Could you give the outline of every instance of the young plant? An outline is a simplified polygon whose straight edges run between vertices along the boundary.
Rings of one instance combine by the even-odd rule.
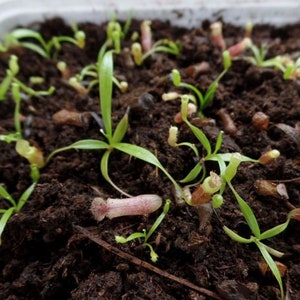
[[[136,158],[140,159],[160,169],[171,181],[171,182],[181,190],[178,184],[163,166],[154,154],[153,154],[148,150],[140,146],[122,142],[127,130],[128,124],[128,110],[113,131],[112,125],[112,107],[113,63],[112,51],[107,51],[103,57],[101,63],[96,64],[98,67],[97,72],[99,80],[100,105],[103,125],[100,131],[104,137],[106,141],[89,139],[87,140],[81,140],[70,145],[53,151],[47,158],[47,163],[57,153],[71,149],[96,150],[105,150],[101,157],[100,166],[101,172],[104,178],[117,190],[128,197],[132,197],[113,183],[109,175],[108,168],[110,157],[114,150],[117,150]]]
[[[146,59],[153,54],[159,52],[172,54],[176,56],[179,55],[180,51],[176,43],[168,39],[162,39],[152,44],[151,21],[143,21],[141,25],[141,43],[137,42],[133,43],[131,49],[132,54],[135,64],[139,66],[143,64]]]
[[[81,48],[85,48],[85,33],[77,28],[77,26],[73,26],[74,33],[74,37],[66,36],[56,36],[52,37],[49,41],[46,41],[40,33],[30,29],[24,28],[15,29],[11,32],[5,36],[5,41],[4,45],[1,45],[2,51],[4,50],[7,51],[7,49],[13,46],[19,46],[27,48],[37,53],[43,57],[49,58],[53,57],[55,58],[61,48],[61,44],[67,42],[75,45]],[[39,43],[37,44],[30,40],[34,40]]]
[[[12,88],[13,84],[18,85],[20,90],[27,94],[31,96],[45,96],[50,95],[55,91],[55,87],[51,87],[46,91],[38,91],[34,90],[21,81],[17,78],[19,71],[18,57],[12,54],[9,60],[8,68],[6,71],[6,76],[2,81],[0,84],[0,101],[6,100],[5,99],[7,94],[10,89]]]
[[[1,208],[0,211],[0,246],[2,242],[2,241],[1,237],[4,230],[10,217],[15,213],[20,212],[26,202],[29,198],[33,192],[39,180],[39,171],[36,165],[32,164],[31,167],[31,175],[32,183],[23,193],[17,201],[13,198],[11,194],[1,185],[0,186],[0,198],[4,199],[9,206],[8,208]]]
[[[243,58],[247,60],[250,62],[254,65],[260,67],[269,67],[276,68],[282,71],[284,71],[283,61],[281,56],[277,56],[272,58],[266,59],[267,52],[267,48],[265,44],[263,44],[259,49],[256,45],[252,44],[250,48],[253,54],[253,56],[247,56]]]
[[[194,104],[196,104],[198,108],[198,113],[199,117],[204,117],[203,112],[203,111],[212,101],[219,84],[219,82],[223,77],[229,69],[231,65],[231,59],[228,51],[224,51],[223,54],[223,65],[224,69],[216,79],[210,84],[208,88],[204,94],[197,88],[193,85],[188,83],[182,82],[180,73],[177,69],[173,69],[171,74],[173,83],[175,87],[178,87],[185,88],[193,92],[196,97]],[[190,97],[190,98],[193,102],[193,98]]]
[[[222,130],[218,135],[214,149],[213,148],[209,140],[202,130],[189,122],[187,117],[188,101],[189,101],[188,97],[183,96],[182,98],[181,113],[183,120],[193,133],[203,149],[203,154],[201,155],[195,144],[188,142],[177,143],[178,128],[172,125],[169,131],[168,143],[173,147],[179,147],[184,146],[190,148],[193,152],[198,161],[195,166],[191,169],[185,177],[179,181],[182,184],[187,184],[190,186],[199,186],[192,195],[191,199],[186,203],[197,206],[203,204],[213,199],[213,205],[220,205],[218,203],[222,202],[221,198],[226,186],[225,174],[226,168],[235,153],[219,153],[222,144],[223,134]],[[262,154],[259,159],[255,159],[239,154],[240,156],[241,162],[248,162],[266,164],[280,155],[278,150],[274,149]],[[217,162],[219,170],[219,174],[214,173],[207,177],[206,163],[209,161]],[[209,179],[210,185],[214,187],[209,192],[208,185],[204,182]]]
[[[237,153],[232,156],[223,176],[234,195],[237,201],[244,218],[246,221],[253,235],[248,238],[243,237],[234,231],[229,228],[225,225],[222,226],[226,234],[232,239],[237,242],[247,244],[253,243],[257,246],[263,257],[277,281],[279,285],[281,294],[281,299],[285,299],[283,285],[280,272],[274,260],[271,255],[281,258],[285,254],[268,246],[264,243],[262,241],[273,237],[283,232],[287,227],[291,219],[296,219],[300,220],[300,209],[294,209],[288,214],[286,222],[276,226],[263,232],[261,232],[258,222],[251,208],[247,203],[236,191],[231,182],[235,176],[239,165],[242,161],[242,157]]]
[[[158,255],[157,254],[154,250],[152,246],[148,241],[150,237],[151,237],[163,220],[168,212],[170,207],[171,201],[168,199],[165,204],[162,212],[147,232],[146,228],[141,231],[143,232],[136,232],[130,235],[126,238],[122,236],[115,236],[115,239],[117,243],[126,243],[131,241],[135,239],[143,239],[143,244],[142,242],[143,247],[148,247],[150,251],[150,255],[151,261],[155,263],[158,259]]]

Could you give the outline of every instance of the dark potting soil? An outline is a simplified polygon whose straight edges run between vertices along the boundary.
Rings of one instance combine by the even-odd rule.
[[[0,250],[0,299],[218,299],[280,299],[280,289],[270,271],[261,272],[262,257],[255,245],[236,243],[223,232],[222,223],[244,236],[249,238],[250,232],[232,193],[226,190],[224,196],[225,202],[204,230],[199,230],[199,219],[195,207],[175,205],[171,183],[164,174],[151,165],[116,151],[112,153],[109,168],[110,177],[116,184],[131,195],[154,193],[165,199],[172,199],[170,211],[149,241],[159,256],[157,264],[151,263],[148,248],[142,248],[140,239],[124,244],[115,244],[114,235],[127,235],[150,227],[161,211],[156,212],[148,216],[124,217],[96,222],[90,212],[91,200],[97,196],[95,188],[106,197],[121,197],[102,177],[99,164],[101,151],[80,151],[70,150],[55,156],[41,172],[41,178],[32,195],[21,211],[11,217],[3,234]],[[291,207],[300,207],[299,132],[296,127],[300,119],[300,89],[298,80],[284,80],[281,71],[269,68],[259,68],[243,60],[236,60],[221,81],[212,104],[203,111],[206,117],[213,120],[204,125],[191,115],[190,120],[202,129],[214,145],[220,129],[225,131],[221,152],[238,152],[256,159],[263,153],[271,149],[279,149],[281,156],[267,165],[242,163],[233,182],[238,192],[250,205],[254,211],[262,231],[284,222]],[[153,39],[168,38],[179,41],[182,47],[179,57],[160,53],[148,58],[141,67],[126,67],[122,55],[114,55],[114,73],[117,78],[128,81],[128,91],[124,94],[114,87],[112,120],[115,126],[130,105],[129,128],[124,141],[147,148],[156,155],[166,169],[178,180],[182,179],[195,164],[193,153],[185,147],[173,149],[167,142],[169,127],[175,124],[173,118],[180,109],[180,101],[162,102],[161,95],[167,91],[184,91],[173,87],[169,74],[173,68],[179,69],[184,80],[204,91],[222,70],[221,52],[212,45],[209,36],[209,21],[192,30],[174,27],[159,21],[152,21]],[[57,59],[46,59],[27,49],[16,48],[0,55],[0,78],[4,78],[9,56],[13,53],[19,57],[20,71],[18,78],[27,83],[30,76],[42,76],[46,82],[33,87],[41,90],[53,85],[56,89],[53,95],[45,97],[25,97],[21,106],[23,133],[28,140],[42,149],[45,155],[56,149],[82,139],[103,139],[99,126],[92,117],[82,124],[55,124],[52,116],[62,109],[79,112],[100,112],[97,86],[88,95],[82,96],[67,84],[56,67],[57,61],[65,61],[73,76],[84,67],[96,61],[98,52],[106,37],[105,25],[87,24],[78,25],[86,34],[86,46],[83,50],[67,43],[63,44]],[[284,257],[276,260],[288,267],[282,281],[291,299],[300,299],[300,225],[293,219],[285,232],[266,242],[270,246],[285,253]],[[0,170],[0,182],[17,199],[31,183],[28,162],[16,153],[14,143],[8,144],[1,142]],[[268,43],[270,56],[288,54],[295,58],[300,54],[300,24],[278,28],[267,26],[254,26],[253,39],[255,44]],[[13,131],[14,101],[9,97],[0,103],[0,134]],[[44,37],[72,34],[72,29],[56,18],[38,25]],[[255,188],[257,180],[270,180],[276,184],[285,185],[288,197],[263,195]],[[224,35],[229,46],[243,39],[244,29],[224,23]],[[262,130],[253,127],[252,116],[260,111],[269,116],[270,124]],[[187,67],[205,61],[211,66],[206,73],[188,77]],[[179,141],[191,141],[203,150],[186,125],[179,123]],[[220,109],[225,109],[237,128],[235,133],[230,132],[220,116]],[[279,122],[295,129],[291,136],[278,127]],[[140,22],[134,21],[129,32],[139,31]],[[209,164],[208,169],[218,172],[217,165]],[[128,38],[123,47],[131,44]]]

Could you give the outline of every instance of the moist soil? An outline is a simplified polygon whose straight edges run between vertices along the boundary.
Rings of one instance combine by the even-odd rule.
[[[91,200],[99,194],[105,197],[118,198],[123,197],[105,181],[100,172],[101,151],[80,151],[70,150],[55,156],[41,171],[41,178],[32,195],[21,211],[11,217],[3,233],[0,251],[0,299],[248,299],[280,299],[280,291],[271,271],[261,272],[262,257],[255,245],[236,243],[223,232],[222,223],[243,236],[250,237],[250,231],[231,192],[226,189],[223,205],[205,226],[201,227],[196,207],[175,205],[172,185],[165,175],[153,166],[113,150],[109,164],[109,174],[115,184],[131,195],[154,193],[172,201],[169,212],[149,241],[159,256],[157,263],[151,263],[148,248],[143,248],[141,240],[134,240],[126,244],[115,244],[115,235],[127,236],[134,232],[149,229],[161,211],[145,216],[120,217],[112,220],[106,219],[97,223],[90,212]],[[270,68],[259,68],[244,60],[235,60],[227,74],[222,79],[212,103],[204,112],[207,122],[200,121],[195,115],[190,116],[191,122],[203,130],[214,146],[219,130],[225,131],[221,152],[238,152],[256,159],[263,153],[274,148],[280,150],[281,156],[267,165],[248,163],[241,164],[233,183],[237,191],[250,204],[263,231],[284,222],[291,207],[300,207],[299,133],[296,126],[300,118],[300,90],[298,80],[284,80],[281,71]],[[152,21],[153,39],[168,38],[181,42],[181,54],[177,57],[161,53],[148,58],[141,67],[133,67],[125,63],[122,55],[114,55],[114,73],[117,78],[129,82],[128,92],[122,93],[114,87],[112,120],[115,127],[130,105],[129,126],[124,141],[144,147],[154,153],[176,180],[182,179],[195,164],[195,157],[187,147],[173,148],[167,143],[169,127],[175,125],[174,116],[180,109],[180,100],[163,102],[161,96],[164,92],[173,91],[184,92],[172,85],[169,74],[173,68],[179,69],[184,80],[204,91],[222,70],[221,52],[209,41],[209,20],[191,30],[173,27],[168,23]],[[65,42],[56,59],[44,58],[25,48],[15,48],[1,54],[0,76],[4,77],[9,55],[13,53],[19,57],[20,71],[18,78],[27,84],[29,76],[42,76],[46,81],[33,88],[46,90],[51,85],[56,86],[55,94],[45,97],[23,97],[21,108],[21,117],[24,137],[43,151],[46,157],[51,151],[82,139],[103,139],[99,126],[89,112],[100,114],[98,91],[95,86],[88,95],[81,95],[67,84],[56,67],[57,61],[65,61],[73,76],[86,65],[95,63],[99,49],[104,42],[106,25],[85,23],[78,26],[87,33],[85,50]],[[265,243],[285,253],[284,257],[275,259],[287,267],[283,280],[288,299],[300,299],[300,239],[300,226],[293,219],[285,232]],[[279,28],[263,25],[255,26],[252,35],[255,44],[267,43],[269,48],[268,57],[285,54],[297,59],[300,53],[300,24]],[[1,143],[0,182],[17,199],[31,183],[28,162],[16,153],[14,143]],[[72,29],[60,19],[52,19],[40,24],[33,24],[31,28],[40,30],[45,38],[61,35],[72,35]],[[14,131],[13,115],[14,103],[10,95],[0,103],[0,128],[2,134]],[[62,109],[79,112],[88,117],[74,124],[56,124],[52,116]],[[286,187],[287,195],[266,195],[255,188],[257,180],[268,180]],[[223,30],[228,46],[243,39],[244,29],[224,23]],[[195,142],[200,152],[205,153],[186,125],[180,123],[178,140]],[[251,123],[255,112],[264,112],[271,121],[266,129],[257,128]],[[204,61],[211,67],[205,73],[193,74],[188,67]],[[219,112],[223,109],[236,128],[233,132]],[[134,20],[129,35],[135,30],[139,31],[140,21]],[[208,170],[218,171],[217,164],[207,164]],[[290,126],[288,131],[277,126],[281,123]],[[128,38],[122,46],[131,46]]]

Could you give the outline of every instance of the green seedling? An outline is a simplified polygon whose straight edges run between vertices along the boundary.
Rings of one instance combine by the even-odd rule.
[[[141,44],[137,42],[133,43],[131,49],[131,50],[135,64],[139,66],[142,65],[145,60],[152,55],[159,52],[162,53],[168,53],[176,56],[179,55],[180,51],[178,46],[174,42],[167,39],[162,39],[153,44],[152,48],[148,51],[144,53],[143,53]]]
[[[253,54],[253,56],[247,56],[243,58],[247,60],[250,62],[254,65],[260,67],[267,67],[276,68],[280,70],[284,71],[284,69],[281,56],[278,56],[271,58],[266,59],[267,52],[267,48],[265,44],[263,44],[259,49],[256,45],[252,44],[250,48]]]
[[[69,84],[81,94],[84,95],[89,93],[94,86],[98,86],[99,84],[99,78],[98,73],[99,69],[98,64],[102,59],[100,56],[97,64],[93,64],[85,66],[77,76],[69,78]],[[112,76],[113,83],[117,86],[122,93],[126,92],[128,87],[128,83],[125,81],[120,81],[114,76]],[[88,82],[88,83],[87,87],[83,86],[83,82]]]
[[[142,232],[136,232],[132,234],[126,238],[122,236],[115,236],[115,239],[117,243],[126,243],[131,241],[135,239],[143,239],[143,244],[142,242],[143,247],[148,247],[150,251],[150,255],[151,261],[155,263],[158,259],[158,255],[157,254],[154,250],[152,246],[148,241],[150,237],[151,237],[163,220],[168,212],[170,207],[171,201],[168,199],[165,204],[163,210],[163,211],[156,220],[148,231],[145,229],[142,230]]]
[[[97,60],[99,64],[101,64],[103,57],[108,50],[108,48],[112,48],[112,50],[115,54],[119,54],[121,51],[121,44],[122,40],[124,40],[126,36],[127,35],[131,25],[132,19],[131,17],[128,18],[123,27],[123,29],[120,23],[116,21],[115,16],[112,16],[112,18],[110,22],[109,22],[107,26],[106,33],[107,37],[99,52]]]
[[[177,143],[177,139],[178,131],[177,127],[173,126],[169,129],[168,143],[173,147],[182,147],[182,146],[190,148],[193,152],[198,161],[196,165],[192,168],[184,178],[179,181],[182,184],[187,184],[190,186],[199,186],[199,190],[203,188],[202,183],[208,178],[207,175],[206,165],[208,161],[217,162],[219,170],[219,176],[221,179],[221,185],[217,184],[217,190],[211,193],[209,192],[200,192],[196,189],[195,193],[187,203],[191,205],[198,205],[207,202],[212,198],[215,202],[212,204],[215,206],[219,206],[222,201],[221,197],[226,187],[226,181],[224,178],[226,168],[234,153],[221,153],[219,152],[222,145],[223,135],[221,130],[218,136],[214,148],[212,146],[209,140],[202,130],[191,123],[187,117],[187,113],[189,98],[185,96],[182,97],[181,113],[183,120],[193,133],[203,149],[201,155],[199,150],[194,143],[187,142]],[[277,158],[280,154],[278,150],[274,149],[262,154],[257,160],[240,154],[241,162],[249,162],[254,163],[267,164],[272,160]]]
[[[231,182],[235,176],[237,172],[238,167],[242,160],[241,156],[238,154],[234,154],[231,158],[223,176],[234,195],[237,201],[241,211],[253,235],[248,238],[243,237],[229,228],[223,224],[223,228],[226,234],[232,239],[237,242],[247,244],[253,243],[257,246],[263,257],[277,281],[279,285],[281,293],[281,299],[285,299],[283,285],[281,277],[280,272],[276,264],[271,255],[281,258],[285,254],[268,246],[261,241],[264,240],[269,239],[281,233],[286,229],[289,224],[291,219],[295,219],[300,220],[300,209],[294,209],[288,214],[286,222],[276,226],[263,232],[261,232],[258,222],[251,208],[247,203],[236,191]]]
[[[203,111],[212,101],[219,84],[219,82],[223,77],[229,69],[231,66],[231,59],[228,51],[224,51],[223,54],[223,65],[224,69],[220,74],[209,86],[207,90],[204,95],[198,88],[197,88],[193,85],[188,83],[182,82],[180,73],[177,69],[173,69],[171,75],[174,86],[184,88],[189,90],[193,92],[196,97],[194,99],[195,99],[194,104],[196,104],[198,108],[198,113],[199,117],[203,117]],[[193,101],[193,98],[189,98]]]
[[[41,56],[47,58],[56,57],[61,48],[61,43],[70,43],[75,45],[81,48],[85,48],[85,33],[77,28],[77,26],[74,26],[74,37],[66,36],[56,36],[52,37],[49,41],[46,41],[40,33],[30,29],[24,28],[15,29],[7,35],[5,37],[5,41],[4,45],[1,45],[2,51],[4,50],[7,51],[7,49],[13,46],[21,46],[29,49],[37,53]],[[33,43],[34,40],[40,44]]]
[[[284,64],[283,78],[286,80],[292,79],[296,79],[300,77],[300,57],[295,61],[294,61],[288,57],[283,57],[283,66]]]
[[[0,223],[0,246],[2,242],[2,241],[1,237],[4,230],[10,217],[15,213],[20,212],[26,202],[29,198],[33,192],[39,180],[39,171],[36,165],[31,165],[31,173],[32,183],[23,193],[17,201],[13,198],[9,192],[1,185],[0,186],[0,198],[5,199],[8,205],[9,203],[9,207],[0,209],[0,216],[1,214]]]
[[[163,166],[154,154],[153,154],[148,150],[140,146],[122,142],[128,127],[128,110],[113,131],[112,125],[112,107],[113,63],[112,50],[105,53],[100,64],[98,64],[99,92],[100,105],[103,125],[100,131],[104,137],[106,141],[89,139],[87,140],[81,140],[70,145],[53,151],[47,158],[47,163],[56,154],[60,152],[72,149],[95,150],[105,150],[101,157],[100,166],[101,172],[104,178],[117,190],[128,197],[132,197],[113,183],[109,175],[108,169],[109,159],[114,150],[117,150],[136,158],[140,159],[160,169],[171,181],[180,190],[181,190],[178,184]]]
[[[51,87],[46,91],[38,91],[34,90],[26,85],[26,84],[20,81],[17,77],[19,70],[18,57],[14,55],[11,55],[8,68],[6,71],[6,76],[2,81],[0,84],[0,101],[6,100],[5,99],[7,94],[10,89],[12,88],[13,84],[18,85],[20,90],[25,93],[31,96],[46,96],[51,95],[55,91],[55,87]]]
[[[150,21],[144,21],[141,25],[141,31],[142,35],[141,39],[141,43],[137,42],[133,42],[131,49],[132,54],[135,64],[139,66],[142,65],[145,60],[153,54],[158,52],[163,53],[168,53],[177,56],[180,52],[178,45],[174,42],[168,39],[162,39],[152,44],[151,23]]]

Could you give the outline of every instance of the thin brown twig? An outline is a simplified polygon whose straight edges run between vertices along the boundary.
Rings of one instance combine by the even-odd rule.
[[[199,292],[214,299],[223,300],[220,296],[213,292],[204,288],[198,286],[192,283],[187,280],[180,278],[160,269],[160,268],[154,266],[149,263],[142,260],[119,249],[106,242],[97,236],[95,233],[91,232],[87,229],[77,225],[73,227],[83,234],[83,235],[102,247],[120,257],[128,260],[134,264],[142,267],[152,271],[159,275],[183,285],[189,288]]]

